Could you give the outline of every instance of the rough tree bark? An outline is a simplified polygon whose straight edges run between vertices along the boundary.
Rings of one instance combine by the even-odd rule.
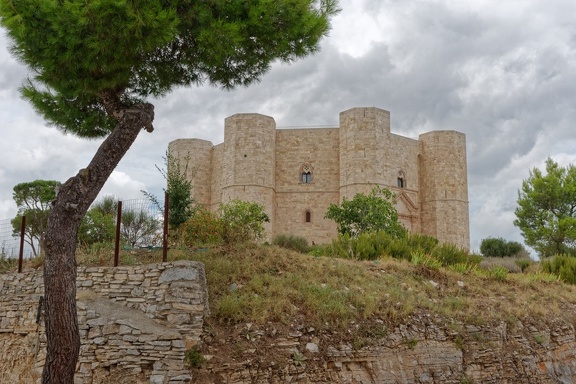
[[[143,128],[151,133],[154,116],[154,107],[150,104],[143,104],[126,108],[117,103],[102,99],[108,114],[114,117],[118,122],[117,126],[103,142],[88,166],[62,185],[51,210],[45,235],[44,287],[45,291],[45,320],[47,343],[47,353],[42,378],[42,384],[72,384],[80,349],[79,328],[76,307],[76,274],[77,268],[75,255],[77,243],[77,231],[86,212],[111,174]]]

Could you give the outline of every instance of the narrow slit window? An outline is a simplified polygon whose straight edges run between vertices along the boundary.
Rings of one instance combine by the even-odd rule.
[[[305,221],[306,223],[310,223],[311,221],[311,211],[307,210],[305,213]]]
[[[400,188],[406,188],[406,182],[405,177],[402,171],[400,171],[397,178],[397,186]]]

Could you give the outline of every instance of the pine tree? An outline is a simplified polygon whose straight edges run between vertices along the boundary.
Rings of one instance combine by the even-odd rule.
[[[329,18],[337,12],[336,0],[253,0],[249,1],[203,0],[126,1],[120,0],[0,0],[0,23],[7,29],[12,45],[11,52],[29,67],[33,76],[22,88],[22,94],[49,123],[66,133],[88,138],[105,138],[88,166],[63,184],[51,210],[45,236],[45,263],[44,267],[47,353],[42,379],[42,383],[72,383],[80,345],[75,296],[76,260],[76,234],[83,217],[110,175],[142,129],[153,132],[154,108],[146,99],[165,95],[176,87],[207,83],[228,89],[253,83],[261,77],[275,60],[291,61],[317,51],[320,39],[329,31]]]

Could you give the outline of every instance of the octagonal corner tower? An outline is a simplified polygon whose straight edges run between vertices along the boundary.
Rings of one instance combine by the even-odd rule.
[[[469,217],[466,148],[466,139],[465,134],[454,131],[434,131],[422,134],[419,136],[420,146],[419,164],[420,170],[421,226],[423,234],[434,236],[443,242],[452,243],[464,249],[468,250],[470,246],[469,231]]]

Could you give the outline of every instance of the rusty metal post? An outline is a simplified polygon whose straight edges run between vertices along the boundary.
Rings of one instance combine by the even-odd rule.
[[[122,201],[118,201],[117,214],[116,230],[115,241],[114,262],[114,267],[117,267],[119,262],[119,258],[120,236],[121,219],[122,215]]]
[[[163,255],[162,260],[163,262],[167,262],[168,239],[168,226],[169,204],[169,193],[165,191],[164,213],[163,237]]]
[[[20,235],[20,248],[19,252],[18,269],[18,273],[21,273],[22,271],[23,262],[24,244],[25,229],[26,223],[26,216],[24,215],[23,214],[22,219]]]

